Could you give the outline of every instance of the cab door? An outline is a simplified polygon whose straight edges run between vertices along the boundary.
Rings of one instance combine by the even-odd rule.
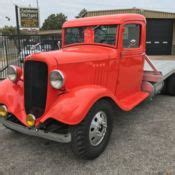
[[[143,75],[144,58],[145,48],[145,40],[146,36],[145,32],[145,24],[141,22],[130,22],[121,26],[121,51],[119,65],[119,75],[117,84],[116,95],[117,96],[119,100],[134,94],[140,91],[141,91],[141,86]]]

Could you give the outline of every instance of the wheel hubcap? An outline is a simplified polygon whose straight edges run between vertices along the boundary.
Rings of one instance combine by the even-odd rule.
[[[101,111],[97,112],[99,113],[96,113],[92,120],[90,127],[89,134],[89,138],[91,145],[96,146],[100,144],[104,138],[105,134],[106,134],[107,126],[107,116],[105,112]]]

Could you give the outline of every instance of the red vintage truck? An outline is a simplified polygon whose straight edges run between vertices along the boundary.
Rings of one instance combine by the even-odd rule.
[[[69,21],[64,23],[62,33],[62,49],[57,51],[34,53],[26,58],[23,69],[16,66],[9,66],[8,71],[8,78],[0,83],[0,114],[1,122],[6,128],[29,135],[36,136],[59,142],[67,143],[71,143],[73,152],[80,157],[86,159],[93,159],[99,156],[104,150],[108,143],[112,129],[112,117],[115,116],[115,108],[128,112],[145,100],[152,97],[157,94],[162,93],[170,95],[175,95],[175,61],[151,61],[145,53],[146,33],[146,20],[142,15],[134,14],[121,14],[119,15],[105,16],[77,19]]]

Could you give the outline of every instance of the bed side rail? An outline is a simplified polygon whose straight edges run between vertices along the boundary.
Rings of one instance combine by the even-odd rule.
[[[154,65],[151,61],[148,55],[145,54],[145,60],[149,65],[151,67],[155,74],[160,75],[161,75],[161,74]]]

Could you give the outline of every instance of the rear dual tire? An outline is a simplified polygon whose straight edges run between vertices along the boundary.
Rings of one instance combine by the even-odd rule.
[[[165,84],[162,90],[162,94],[167,94],[168,95],[175,96],[175,74],[173,74],[165,80]]]
[[[87,115],[83,121],[78,125],[72,128],[72,142],[71,144],[73,152],[79,157],[83,159],[94,159],[100,155],[103,152],[107,145],[112,131],[112,120],[113,110],[111,105],[108,101],[102,100],[98,102],[92,107]]]

